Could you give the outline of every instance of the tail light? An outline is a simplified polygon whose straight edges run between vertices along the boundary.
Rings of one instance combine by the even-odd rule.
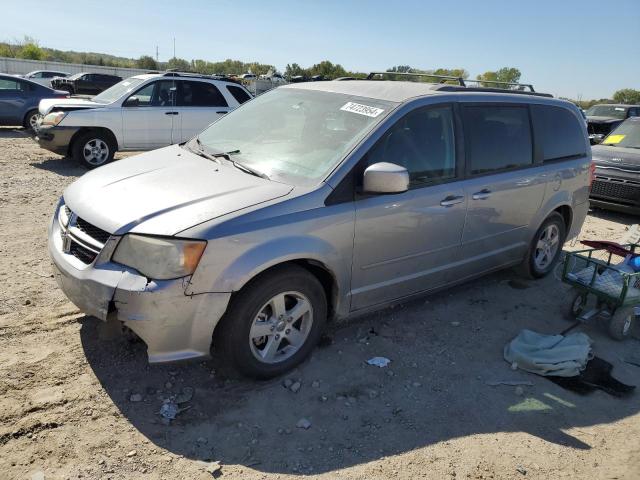
[[[595,176],[596,166],[594,162],[591,162],[589,168],[589,187],[591,188],[592,185],[594,180],[595,180]]]

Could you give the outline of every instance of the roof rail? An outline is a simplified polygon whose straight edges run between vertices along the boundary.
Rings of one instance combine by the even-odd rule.
[[[494,80],[464,79],[463,77],[440,75],[425,73],[397,72],[372,72],[367,76],[367,80],[373,80],[378,75],[382,76],[387,75],[415,77],[427,77],[439,80],[438,84],[445,84],[449,79],[457,82],[459,87],[463,87],[477,91],[491,91],[496,90],[501,92],[522,93],[537,93],[532,84],[526,84],[511,82],[496,81]],[[477,85],[471,88],[467,83],[474,83]],[[500,85],[508,87],[516,87],[514,88],[501,88]],[[489,86],[485,84],[497,85],[495,87]],[[545,93],[544,96],[552,96]]]
[[[372,80],[377,75],[384,76],[382,75],[387,75],[414,76],[412,77],[418,76],[441,79],[438,83],[444,83],[448,80],[452,80],[457,81],[460,86],[465,86],[465,79],[461,77],[457,76],[451,76],[441,75],[422,73],[400,72],[372,72],[368,74],[366,80]]]
[[[536,93],[532,84],[525,84],[512,82],[508,82],[489,80],[479,80],[481,79],[471,80],[467,79],[466,82],[473,82],[479,84],[492,84],[509,86],[518,87],[516,88],[503,89],[506,90],[521,91],[525,91],[525,88],[529,88],[529,92]],[[491,86],[486,88],[492,88]]]
[[[487,87],[462,87],[455,85],[445,85],[440,84],[432,86],[432,90],[442,91],[461,92],[461,91],[468,92],[498,93],[507,94],[512,94],[536,96],[553,98],[553,94],[546,93],[534,92],[522,90],[516,90]]]
[[[188,72],[171,71],[167,71],[162,74],[165,77],[187,77],[206,78],[210,78],[213,76],[204,74]]]

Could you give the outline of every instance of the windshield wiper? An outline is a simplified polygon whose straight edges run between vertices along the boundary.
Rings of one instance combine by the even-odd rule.
[[[237,168],[255,176],[269,180],[269,176],[264,173],[237,161],[233,160],[231,160],[227,154],[227,158],[231,164]],[[229,154],[235,154],[240,152],[237,150],[230,152],[226,152]]]

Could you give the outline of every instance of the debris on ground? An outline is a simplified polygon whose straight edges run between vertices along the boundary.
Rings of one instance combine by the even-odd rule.
[[[221,472],[222,468],[219,461],[213,461],[215,462],[211,462],[206,466],[205,471],[215,476]]]
[[[287,389],[288,389],[292,386],[294,382],[292,379],[288,378],[286,378],[283,382],[283,387]]]
[[[190,387],[186,387],[182,388],[181,393],[176,396],[175,401],[178,404],[180,404],[188,402],[192,400],[194,393],[194,388]]]
[[[168,424],[175,419],[178,414],[191,408],[191,406],[181,408],[175,400],[171,398],[170,399],[166,399],[160,409],[159,413],[163,418],[163,423]]]
[[[136,450],[132,450],[130,451],[125,455],[128,457],[132,457],[136,455],[137,453],[137,451]]]
[[[304,418],[302,418],[297,422],[296,427],[299,428],[304,429],[308,429],[311,427],[311,423],[308,419]]]
[[[300,389],[301,388],[301,384],[298,380],[291,385],[290,389],[293,393],[297,393]]]
[[[485,382],[486,385],[494,387],[503,385],[508,386],[534,386],[533,382],[529,381],[517,380],[499,380],[497,381],[489,381]]]
[[[381,368],[387,367],[391,361],[391,360],[385,357],[374,357],[368,360],[367,359],[367,364]]]
[[[517,466],[516,469],[520,474],[525,475],[527,474],[527,470],[521,466]]]
[[[134,393],[129,398],[131,402],[139,402],[143,400],[143,396],[142,395],[138,393]]]

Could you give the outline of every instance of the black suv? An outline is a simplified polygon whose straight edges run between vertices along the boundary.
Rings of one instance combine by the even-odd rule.
[[[640,116],[626,120],[603,140],[601,144],[592,147],[592,158],[596,167],[595,176],[590,195],[590,199],[593,206],[632,213],[640,213]]]
[[[114,75],[91,73],[77,73],[67,78],[54,78],[51,83],[54,89],[67,91],[71,94],[85,94],[92,95],[100,93],[110,87],[121,81],[121,77]]]
[[[613,130],[627,118],[640,116],[640,106],[636,105],[612,104],[601,104],[590,107],[586,112],[588,127],[588,131],[591,144],[598,144]]]

